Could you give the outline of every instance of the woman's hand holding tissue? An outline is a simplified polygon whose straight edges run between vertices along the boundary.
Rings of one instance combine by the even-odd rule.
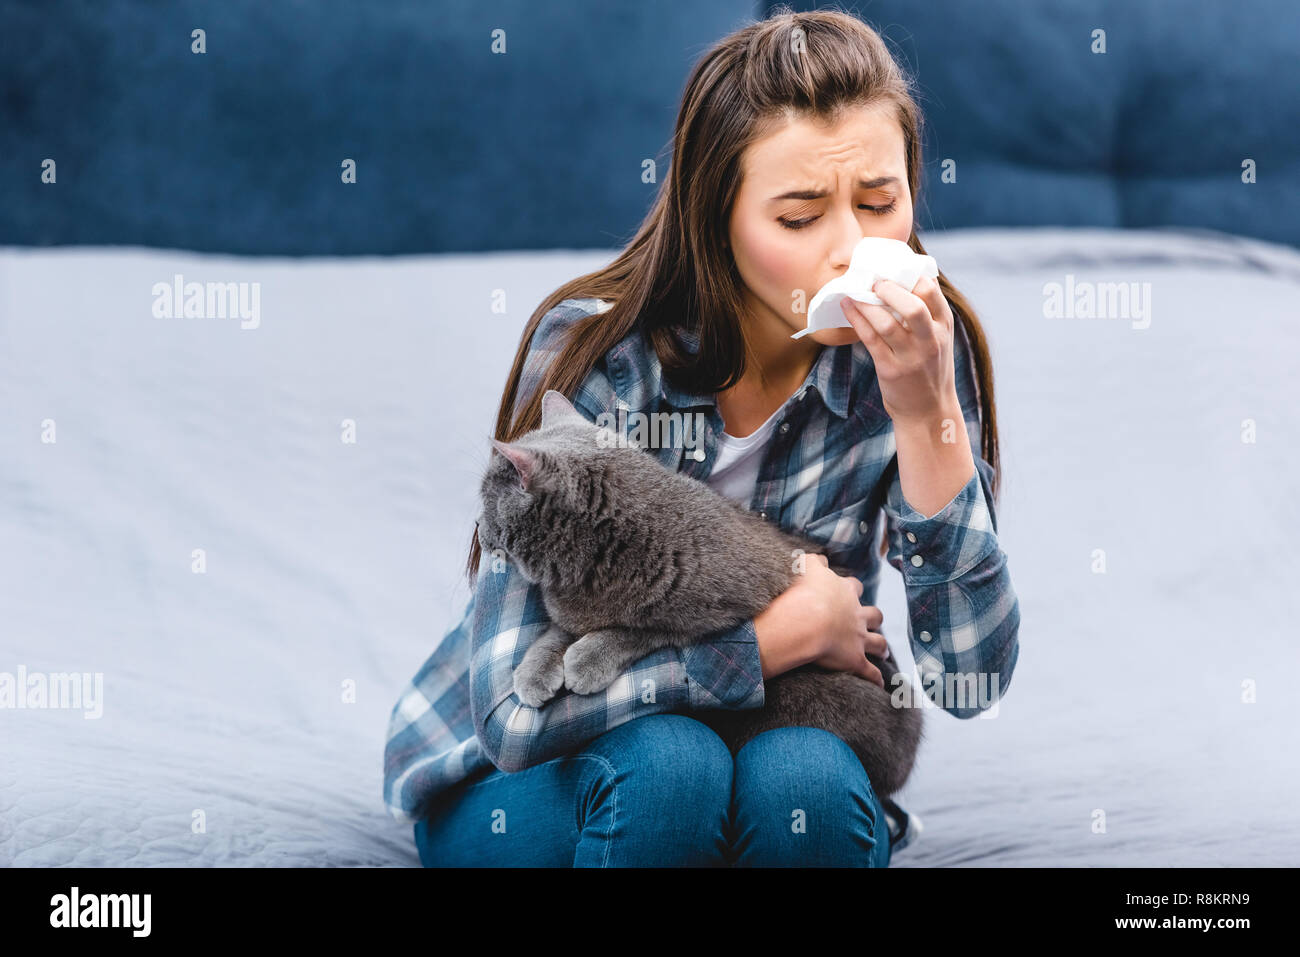
[[[874,293],[907,322],[905,327],[885,307],[843,299],[843,311],[874,359],[884,408],[893,421],[902,495],[907,504],[927,518],[939,514],[977,473],[955,381],[954,316],[936,280],[924,276],[910,292],[886,279],[874,283]]]
[[[956,391],[953,350],[954,315],[935,278],[922,277],[911,292],[887,279],[876,280],[871,289],[886,305],[882,306],[859,302],[847,297],[839,301],[845,316],[873,358],[885,409],[897,426],[913,423],[931,423],[951,410],[961,410]],[[890,307],[900,315],[900,320],[890,313]]]

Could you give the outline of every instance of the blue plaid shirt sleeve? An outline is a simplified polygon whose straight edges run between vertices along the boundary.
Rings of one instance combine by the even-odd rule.
[[[551,625],[538,585],[528,582],[506,558],[483,554],[477,579],[471,633],[470,695],[474,729],[485,754],[500,770],[515,771],[576,751],[601,734],[629,720],[654,713],[712,709],[759,708],[764,703],[764,688],[757,640],[752,619],[713,634],[684,649],[662,648],[634,663],[604,691],[579,696],[565,688],[539,709],[523,704],[513,690],[513,672],[531,644]],[[559,350],[565,326],[590,314],[589,301],[565,301],[547,313],[539,324],[521,376],[519,402],[526,400]],[[574,398],[575,407],[593,421],[603,412],[616,412],[618,398],[602,361],[589,375]]]
[[[1018,657],[1019,604],[1010,577],[1006,555],[998,544],[992,484],[995,470],[979,455],[980,415],[966,337],[959,321],[955,323],[954,351],[957,389],[977,469],[968,482],[940,511],[928,518],[905,501],[896,467],[883,505],[889,522],[887,561],[902,573],[908,605],[908,637],[924,690],[944,710],[961,719],[973,717],[990,708],[1007,689]]]
[[[465,629],[473,612],[472,598],[462,618],[404,688],[390,716],[384,755],[383,797],[388,810],[396,820],[412,824],[422,812],[425,804],[434,795],[461,780],[473,769],[479,751],[468,717],[468,691],[463,677],[454,666],[448,666],[448,649],[465,647]]]

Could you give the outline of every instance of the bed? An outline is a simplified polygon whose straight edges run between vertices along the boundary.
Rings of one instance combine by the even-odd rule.
[[[85,707],[0,710],[0,865],[418,865],[410,830],[387,816],[380,797],[384,729],[398,692],[463,609],[476,486],[503,382],[529,312],[557,284],[608,261],[611,252],[528,252],[338,260],[221,256],[139,248],[0,248],[0,606],[0,673],[103,675],[98,718]],[[1300,416],[1295,399],[1300,253],[1292,247],[1205,230],[1028,227],[953,231],[924,237],[929,251],[982,317],[994,359],[1003,460],[998,529],[1021,604],[1021,658],[996,714],[963,722],[933,711],[916,772],[899,798],[925,826],[892,865],[1287,865],[1300,858],[1299,734],[1282,670],[1295,663]],[[184,280],[259,284],[259,322],[159,316],[155,287]],[[1136,282],[1122,316],[1050,317],[1053,283],[1075,290]],[[901,578],[886,568],[880,598],[886,633],[909,668]],[[512,278],[506,314],[493,314],[484,294],[505,270]]]

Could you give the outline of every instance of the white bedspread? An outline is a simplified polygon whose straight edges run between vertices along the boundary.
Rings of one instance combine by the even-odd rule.
[[[464,566],[490,427],[527,313],[555,285],[610,259],[604,252],[333,260],[233,258],[136,249],[0,249],[0,672],[103,674],[102,718],[69,709],[0,709],[0,865],[416,865],[411,833],[386,815],[380,798],[383,731],[397,694],[468,600]],[[999,529],[1022,607],[1021,658],[997,717],[960,722],[933,710],[918,769],[899,800],[924,818],[924,833],[893,865],[1293,865],[1300,862],[1300,738],[1290,682],[1296,664],[1300,443],[1296,358],[1300,353],[1300,252],[1211,233],[1040,229],[957,232],[931,237],[927,249],[981,315],[994,355],[1003,458]],[[154,317],[154,285],[187,280],[260,283],[260,320]],[[1045,317],[1045,285],[1149,282],[1150,320]],[[906,656],[902,580],[886,568],[880,601],[895,650]],[[341,441],[345,420],[355,421],[356,443]],[[1257,441],[1243,443],[1243,421],[1253,420]],[[507,313],[491,310],[503,290]]]

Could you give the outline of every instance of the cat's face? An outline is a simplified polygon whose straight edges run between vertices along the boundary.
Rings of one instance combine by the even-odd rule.
[[[613,433],[588,421],[560,392],[549,389],[543,398],[541,427],[511,443],[491,439],[493,447],[480,490],[481,509],[477,532],[481,548],[488,553],[503,552],[530,581],[545,580],[559,549],[582,550],[584,546],[583,526],[590,526],[593,503],[601,500],[598,486],[602,479],[605,458],[619,450],[599,439],[612,439]]]

